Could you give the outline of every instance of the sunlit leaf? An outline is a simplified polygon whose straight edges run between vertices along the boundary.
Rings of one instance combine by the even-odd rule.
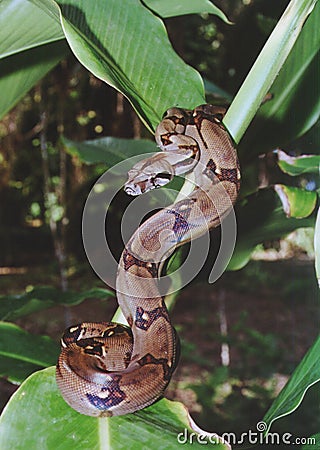
[[[53,366],[34,374],[25,381],[9,401],[0,419],[0,450],[23,450],[47,448],[45,450],[69,450],[74,448],[78,450],[129,449],[135,450],[155,448],[172,449],[177,448],[184,443],[183,448],[194,449],[203,448],[203,442],[207,438],[207,444],[217,439],[214,435],[205,437],[205,432],[199,429],[203,434],[201,441],[197,441],[197,435],[190,425],[192,424],[185,408],[179,403],[163,400],[137,413],[124,416],[99,419],[78,414],[67,405],[62,398],[56,385]],[[230,447],[215,442],[213,447],[222,450]],[[194,437],[189,438],[192,432]]]
[[[24,0],[2,0],[0,3],[0,58],[2,58],[52,42],[64,40],[64,34],[60,24],[32,3]]]
[[[320,165],[320,155],[303,155],[295,157],[291,156],[287,154],[281,150],[276,151],[278,158],[278,164],[282,171],[292,176],[296,176],[301,175],[307,173],[314,173],[318,174]]]
[[[263,189],[246,198],[236,211],[238,230],[237,240],[235,250],[228,266],[228,270],[238,270],[248,263],[252,252],[258,244],[280,238],[299,228],[308,227],[313,227],[315,220],[312,215],[301,219],[293,217],[286,217],[279,199],[271,189]]]
[[[91,3],[84,0],[60,0],[62,26],[71,49],[82,64],[95,75],[120,91],[127,97],[146,124],[152,129],[159,123],[165,110],[174,105],[192,108],[205,102],[203,85],[200,75],[183,61],[173,50],[161,20],[153,14],[138,0],[96,0],[94,9]],[[50,14],[57,16],[57,4],[52,0],[32,0],[35,4],[44,9]],[[179,72],[183,76],[176,76]]]
[[[276,184],[274,188],[278,195],[282,203],[283,209],[287,217],[291,217],[300,218],[308,217],[313,211],[316,205],[317,199],[317,193],[313,191],[309,191],[295,187],[288,186],[281,184]]]
[[[21,0],[1,0],[0,5],[0,91],[6,95],[1,95],[0,104],[0,117],[7,113],[35,84],[39,80],[59,62],[68,52],[61,25],[29,1]]]

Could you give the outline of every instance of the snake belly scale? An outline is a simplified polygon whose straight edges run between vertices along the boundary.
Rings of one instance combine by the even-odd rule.
[[[129,172],[125,190],[130,195],[138,195],[168,183],[174,175],[193,173],[194,190],[185,198],[159,211],[140,226],[127,243],[119,262],[116,286],[118,303],[130,327],[108,322],[78,324],[67,329],[62,338],[62,346],[56,370],[57,384],[66,402],[78,412],[92,416],[115,416],[134,412],[151,404],[163,395],[178,361],[178,340],[166,307],[158,288],[158,279],[164,262],[178,246],[205,233],[210,229],[219,225],[236,200],[240,185],[240,170],[234,145],[222,123],[225,109],[210,105],[202,105],[192,110],[173,108],[168,110],[156,130],[155,137],[160,150],[155,155],[136,164]]]

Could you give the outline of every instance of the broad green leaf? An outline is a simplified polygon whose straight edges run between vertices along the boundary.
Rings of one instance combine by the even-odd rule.
[[[235,250],[228,266],[228,270],[238,270],[248,263],[251,253],[258,244],[285,236],[297,228],[310,227],[314,227],[314,217],[310,216],[302,219],[298,219],[293,217],[287,218],[284,212],[280,201],[273,190],[269,189],[261,189],[256,193],[247,197],[238,208],[236,212],[238,228],[238,235]]]
[[[320,447],[320,433],[318,433],[314,435],[307,438],[306,438],[308,443],[302,446],[302,450],[318,450]]]
[[[0,322],[0,360],[1,364],[0,375],[15,381],[19,381],[32,372],[40,368],[47,367],[55,363],[59,353],[59,346],[47,336],[43,336],[33,335],[25,331],[16,325],[8,322]]]
[[[224,121],[235,142],[239,141],[259,108],[265,96],[272,86],[272,94],[274,90],[273,83],[280,70],[285,62],[298,37],[304,23],[318,0],[291,0],[259,55],[226,114]],[[292,100],[293,90],[297,87],[296,78],[292,74],[300,74],[308,69],[310,64],[316,64],[315,56],[319,50],[320,29],[318,21],[318,15],[319,7],[311,16],[306,26],[308,35],[304,34],[301,45],[305,45],[303,54],[300,47],[296,52],[299,61],[298,66],[285,69],[286,88],[294,86],[289,92],[285,89],[287,96],[286,100]],[[274,106],[274,100],[270,100],[274,113],[267,116],[271,118],[267,136],[277,136],[272,127],[276,110]],[[308,107],[305,100],[299,106],[299,112]],[[259,134],[259,143],[264,143],[265,132],[263,136]],[[319,107],[319,97],[313,93],[314,100]],[[312,49],[308,48],[308,39],[311,39]],[[257,147],[251,146],[250,151],[257,152]],[[301,83],[304,77],[298,77]],[[271,108],[266,102],[265,108]],[[290,81],[286,78],[290,73]],[[278,94],[274,97],[278,102]],[[281,104],[277,103],[279,109]],[[282,103],[284,100],[281,95]],[[292,108],[288,111],[293,112]]]
[[[293,157],[287,154],[281,150],[277,150],[276,153],[278,157],[278,164],[282,171],[292,176],[296,176],[301,175],[307,173],[314,173],[318,174],[320,165],[320,155],[301,155],[297,157]]]
[[[144,0],[144,2],[151,10],[155,12],[161,17],[165,18],[189,14],[200,14],[207,13],[216,15],[220,18],[226,23],[230,23],[225,14],[217,7],[208,0],[197,0],[196,2],[193,0],[176,1],[168,0]]]
[[[156,448],[163,449],[174,449],[183,444],[183,448],[194,449],[202,448],[205,437],[201,435],[201,442],[197,441],[196,435],[190,426],[190,420],[184,407],[179,403],[162,400],[154,405],[136,413],[125,416],[99,419],[78,414],[64,402],[57,388],[54,373],[55,368],[51,367],[34,374],[26,380],[12,397],[6,407],[0,419],[0,450],[27,450],[31,449],[62,450],[69,450],[75,448],[79,450],[100,450],[107,449],[116,450],[125,449],[136,450]],[[210,444],[219,450],[228,448],[225,444]],[[187,441],[193,432],[192,442]]]
[[[6,114],[35,84],[39,80],[59,62],[67,53],[68,49],[64,42],[44,45],[10,56],[0,60],[0,91],[6,95],[1,94],[0,105],[0,118]]]
[[[278,419],[293,412],[301,403],[306,392],[309,388],[320,380],[320,335],[293,373],[290,379],[273,403],[271,407],[266,414],[263,420],[267,423],[269,428],[270,428],[273,422]]]
[[[1,0],[0,6],[0,91],[6,94],[1,96],[0,105],[0,118],[6,114],[31,88],[67,54],[68,50],[67,45],[60,41],[65,38],[60,24],[27,0]]]
[[[27,291],[22,294],[8,295],[4,295],[0,296],[0,320],[14,320],[20,317],[58,305],[72,306],[79,304],[86,299],[91,298],[98,298],[103,299],[111,296],[115,296],[113,292],[106,289],[98,288],[94,288],[80,293],[71,291],[63,292],[52,287],[42,287],[40,286]]]
[[[81,63],[96,76],[122,92],[129,100],[148,127],[153,130],[160,121],[165,110],[174,105],[192,108],[197,105],[205,102],[203,85],[200,75],[183,61],[173,50],[162,21],[151,13],[139,0],[96,0],[93,8],[91,2],[83,0],[64,0],[59,2],[62,25],[68,42],[72,50]],[[49,14],[57,15],[57,4],[52,0],[41,1],[33,0],[39,7],[44,8]]]
[[[313,212],[316,205],[317,199],[317,193],[313,191],[309,191],[295,187],[292,187],[281,184],[276,184],[274,188],[280,199],[282,203],[283,209],[288,218],[289,217],[302,218],[307,217]]]
[[[0,3],[0,58],[2,58],[48,43],[64,39],[64,34],[60,24],[32,3],[25,0],[2,0]]]
[[[154,141],[143,139],[136,140],[132,139],[127,139],[112,137],[105,137],[97,139],[80,142],[72,141],[66,138],[62,139],[68,153],[78,156],[81,161],[87,164],[95,164],[101,162],[105,163],[106,167],[111,167],[121,161],[131,156],[138,155],[144,153],[150,153],[158,150]]]

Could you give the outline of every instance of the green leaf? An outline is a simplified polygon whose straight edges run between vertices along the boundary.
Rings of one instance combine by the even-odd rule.
[[[317,193],[313,191],[309,191],[295,187],[291,187],[281,184],[276,184],[274,188],[280,199],[282,203],[283,209],[288,218],[289,217],[302,218],[307,217],[313,212],[316,205],[317,199]]]
[[[143,139],[136,140],[111,137],[104,137],[99,139],[77,142],[64,138],[62,139],[68,153],[72,155],[76,155],[83,162],[87,164],[95,164],[101,162],[105,163],[107,167],[111,167],[123,160],[131,156],[138,155],[144,153],[149,153],[157,151],[156,145],[154,141]]]
[[[308,16],[318,0],[291,0],[289,4],[259,55],[231,105],[225,117],[224,122],[236,142],[240,140],[273,83],[280,70],[284,64]],[[305,63],[317,63],[313,59],[319,48],[320,30],[318,19],[318,8],[311,16],[306,26],[309,34],[304,33],[305,38],[301,38],[306,50],[301,54],[301,47],[296,53],[299,60],[299,66],[295,66],[296,71],[291,68],[286,69],[286,74],[290,74],[290,82],[292,78],[292,74],[301,74],[301,65],[305,70]],[[277,136],[272,126],[275,112],[274,101],[268,102],[273,106],[274,115],[268,114],[271,119],[267,138]],[[257,134],[259,146],[264,142],[266,132]],[[304,113],[304,108],[309,108],[305,99],[299,105],[299,112]],[[285,93],[290,96],[286,100],[292,100],[293,88],[288,92],[286,88]],[[313,93],[314,101],[319,107],[320,97]],[[308,39],[311,39],[312,49],[308,49]],[[251,152],[257,151],[257,147],[249,146]],[[290,86],[287,78],[286,79],[286,87]],[[270,108],[267,101],[264,108]],[[293,112],[292,107],[287,112]],[[293,82],[297,81],[295,76]],[[284,100],[281,95],[282,103]]]
[[[276,153],[278,157],[278,164],[281,170],[286,173],[292,176],[296,176],[301,175],[307,173],[314,173],[318,174],[320,165],[320,155],[302,155],[297,157],[293,157],[287,154],[281,150],[277,150]]]
[[[0,117],[4,116],[33,86],[40,79],[58,63],[68,53],[68,48],[64,41],[64,35],[60,23],[58,23],[29,1],[21,0],[1,0],[0,5],[0,91],[7,94],[1,96],[0,105]]]
[[[35,84],[40,79],[58,63],[67,53],[68,49],[64,42],[44,45],[8,57],[0,60],[0,91],[7,94],[1,95],[0,104],[0,118],[6,114]]]
[[[48,16],[45,12],[38,8],[31,2],[23,0],[2,0],[0,3],[0,59],[48,43],[64,39],[64,34],[60,24],[56,21]]]
[[[273,422],[278,419],[293,412],[301,403],[306,392],[309,388],[320,380],[320,335],[303,359],[295,370],[290,379],[273,403],[271,407],[266,414],[263,420],[267,423],[269,428],[270,428]]]
[[[236,211],[238,230],[237,240],[235,250],[228,266],[228,270],[238,270],[248,263],[252,252],[258,244],[283,237],[298,228],[309,227],[314,227],[314,217],[312,216],[300,219],[293,217],[288,218],[284,213],[280,200],[275,194],[274,190],[268,189],[261,189],[256,193],[247,197],[238,207]]]
[[[8,295],[4,295],[0,296],[0,320],[14,320],[20,317],[58,305],[70,306],[79,304],[86,299],[91,298],[98,298],[103,299],[110,296],[114,296],[113,292],[106,289],[99,288],[95,288],[79,293],[71,291],[61,292],[61,290],[50,287],[41,286],[32,289],[22,294]]]
[[[78,450],[127,449],[135,450],[155,448],[171,449],[179,447],[178,436],[184,440],[184,433],[193,434],[192,443],[186,442],[182,448],[197,449],[203,448],[204,436],[201,436],[201,442],[197,441],[195,432],[190,427],[191,420],[188,416],[185,408],[179,403],[162,400],[142,411],[125,416],[99,419],[78,414],[64,402],[56,386],[54,368],[50,367],[34,374],[26,380],[12,397],[6,407],[0,419],[0,450],[27,450],[31,449],[62,450],[69,450],[74,448]],[[221,450],[229,447],[216,443],[213,447]]]
[[[59,2],[61,10],[61,20],[65,35],[72,50],[81,63],[96,76],[117,89],[127,97],[143,120],[152,131],[158,124],[165,110],[174,105],[192,108],[197,105],[205,102],[203,85],[200,75],[183,61],[173,50],[162,21],[151,13],[139,0],[96,0],[93,8],[91,2],[83,0],[64,0]],[[46,8],[47,13],[57,15],[57,4],[52,0],[41,1],[33,0],[39,7]]]
[[[0,375],[15,381],[21,381],[21,378],[40,368],[47,367],[55,363],[59,353],[58,345],[47,336],[32,335],[14,324],[6,322],[0,322],[0,359],[1,363]]]
[[[145,5],[161,17],[165,18],[189,14],[202,14],[207,13],[216,15],[222,19],[225,23],[230,23],[226,16],[219,8],[214,5],[208,0],[198,0],[195,2],[192,0],[177,1],[173,2],[172,0],[144,0]]]

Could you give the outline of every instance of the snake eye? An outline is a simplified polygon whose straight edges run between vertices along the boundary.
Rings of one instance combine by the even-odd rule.
[[[156,174],[156,176],[151,178],[151,182],[155,188],[159,188],[165,185],[173,179],[172,174],[171,174],[167,172],[162,172],[164,173],[160,173]]]

